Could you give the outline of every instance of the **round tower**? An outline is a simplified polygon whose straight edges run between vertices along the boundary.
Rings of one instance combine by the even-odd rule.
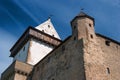
[[[72,36],[76,37],[78,39],[84,38],[90,40],[94,40],[95,38],[94,24],[94,18],[90,16],[83,12],[79,12],[81,13],[75,17],[71,22],[72,30]]]

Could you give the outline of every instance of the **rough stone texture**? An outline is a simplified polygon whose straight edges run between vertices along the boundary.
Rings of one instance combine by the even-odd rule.
[[[119,61],[120,55],[120,46],[117,44],[112,42],[111,40],[110,45],[111,46],[107,46],[105,43],[106,40],[108,40],[101,37],[97,36],[97,43],[95,43],[91,41],[89,41],[87,40],[84,45],[85,45],[84,51],[85,57],[84,55],[85,65],[86,79],[89,80],[119,80],[120,71],[119,69],[120,65]]]
[[[36,65],[34,70],[32,80],[85,80],[84,67],[83,56],[82,52],[83,54],[83,44],[82,40],[77,41],[72,39],[74,38],[72,37],[66,41],[56,49],[52,52]]]
[[[59,46],[57,42],[58,46],[51,52],[42,59],[35,65],[33,71],[31,66],[25,63],[19,62],[18,61],[14,63],[4,72],[2,76],[2,80],[119,80],[120,70],[119,71],[120,63],[120,59],[119,61],[120,55],[120,43],[113,40],[109,38],[101,36],[97,34],[95,34],[94,27],[94,18],[91,17],[83,13],[81,14],[80,14],[72,20],[71,24],[72,26],[72,36],[68,37],[64,42],[62,42]],[[38,37],[43,40],[48,40],[47,42],[54,44],[57,44],[53,41],[49,41],[52,37],[48,36],[47,34],[46,38],[44,34],[44,36],[39,36],[36,31],[32,31],[36,37]],[[33,56],[29,55],[28,56],[28,60],[26,61],[30,61],[31,57]],[[60,43],[62,41],[52,38],[56,41]],[[33,55],[35,53],[36,53],[35,49],[32,51]],[[30,44],[29,49],[33,44],[33,43],[30,42]],[[35,45],[37,43],[34,43],[34,46],[37,46],[33,48],[37,48],[38,46]],[[31,51],[27,51],[30,55],[31,54]],[[43,53],[45,52],[43,51],[42,51]],[[38,54],[40,53],[39,51]]]
[[[119,80],[119,76],[120,72],[119,68],[120,66],[119,60],[120,54],[120,44],[115,42],[110,39],[105,38],[95,34],[93,20],[92,20],[88,17],[78,17],[71,22],[72,26],[72,37],[63,42],[62,44],[55,49],[41,61],[35,66],[32,77],[32,80]],[[108,43],[105,42],[108,41]]]
[[[33,68],[34,67],[30,65],[19,61],[16,61],[14,62],[2,73],[1,80],[26,80],[28,75],[30,74]]]

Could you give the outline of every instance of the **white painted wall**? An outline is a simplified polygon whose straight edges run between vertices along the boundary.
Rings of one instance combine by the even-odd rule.
[[[24,62],[26,62],[28,50],[30,42],[29,40],[21,49],[16,55],[13,59],[13,61],[18,60]]]
[[[26,62],[28,60],[27,64],[28,63],[34,65],[40,61],[42,59],[50,52],[53,50],[53,47],[48,45],[49,44],[46,44],[40,41],[38,41],[34,39],[32,39],[32,40],[27,42],[24,46],[16,55],[13,60],[14,62],[14,60],[18,60],[24,62]],[[48,20],[41,24],[36,27],[35,28],[46,33],[59,39],[60,39],[60,38],[53,25],[50,19],[48,19]],[[24,49],[25,46],[25,51]],[[28,52],[29,50],[29,54]]]
[[[29,61],[26,63],[32,64],[30,65],[35,65],[37,63],[42,59],[50,52],[53,50],[53,47],[48,45],[49,44],[46,44],[40,41],[38,41],[34,39],[32,39],[30,43],[31,47],[30,45],[30,54],[29,52],[30,57]]]
[[[50,19],[48,19],[48,20],[41,24],[36,27],[35,28],[46,33],[59,39],[60,39],[60,38],[53,25]]]

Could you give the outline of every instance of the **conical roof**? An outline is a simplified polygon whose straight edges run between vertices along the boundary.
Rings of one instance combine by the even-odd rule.
[[[93,20],[94,23],[94,18],[90,16],[83,12],[81,12],[70,22],[72,23],[76,18],[80,18],[85,17]]]
[[[80,12],[77,16],[78,17],[86,17],[92,19],[94,22],[94,18],[88,15],[84,12]]]

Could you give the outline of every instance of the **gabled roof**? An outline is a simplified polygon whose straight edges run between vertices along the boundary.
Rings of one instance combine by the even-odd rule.
[[[50,18],[49,19],[36,27],[35,28],[48,34],[59,39],[60,39],[60,38],[53,25]]]

